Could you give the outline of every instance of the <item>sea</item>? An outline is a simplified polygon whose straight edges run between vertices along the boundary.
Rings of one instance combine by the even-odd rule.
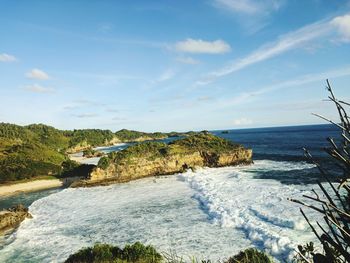
[[[120,246],[138,241],[155,246],[157,250],[169,255],[175,255],[187,262],[194,258],[216,261],[222,261],[244,249],[254,247],[267,252],[278,262],[290,262],[293,258],[297,245],[317,241],[300,212],[300,205],[289,201],[290,198],[303,200],[303,194],[311,194],[312,189],[318,190],[316,182],[322,179],[315,165],[303,156],[303,147],[307,148],[316,160],[329,169],[333,169],[331,160],[323,150],[328,146],[327,137],[340,138],[340,131],[332,125],[311,125],[303,126],[244,129],[238,130],[210,131],[214,134],[253,149],[253,165],[217,168],[203,168],[174,175],[152,178],[147,178],[122,184],[89,188],[61,189],[48,190],[0,199],[0,208],[8,207],[16,203],[22,203],[28,206],[33,218],[25,220],[16,231],[0,239],[0,262],[64,262],[68,256],[83,247],[91,246],[97,243],[108,243]],[[312,222],[322,217],[314,211],[303,208]],[[121,150],[129,145],[101,149],[107,152]]]

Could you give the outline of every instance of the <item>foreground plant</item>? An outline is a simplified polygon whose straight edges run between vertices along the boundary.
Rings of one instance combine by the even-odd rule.
[[[324,149],[327,154],[331,157],[333,163],[340,169],[341,173],[338,175],[336,171],[330,171],[325,169],[322,164],[317,162],[308,150],[304,149],[306,157],[317,166],[326,183],[317,182],[322,195],[313,190],[314,196],[303,195],[312,202],[308,203],[298,200],[290,200],[312,209],[320,213],[320,217],[316,224],[311,223],[303,209],[299,209],[322,246],[323,252],[316,252],[312,243],[298,248],[298,253],[296,260],[300,262],[312,262],[317,263],[330,262],[350,262],[350,231],[349,227],[350,219],[350,188],[349,184],[350,174],[350,119],[346,109],[350,104],[346,102],[336,99],[329,82],[327,79],[327,90],[329,93],[329,100],[334,103],[337,109],[339,117],[339,123],[333,121],[323,116],[317,114],[313,114],[329,122],[338,128],[341,134],[339,142],[329,137],[328,139],[330,146]]]
[[[158,263],[162,262],[169,263],[183,263],[187,262],[192,263],[213,263],[209,260],[200,260],[194,257],[189,258],[189,260],[184,260],[184,258],[177,255],[175,251],[168,253],[163,253],[163,255],[157,252],[155,248],[150,245],[146,246],[139,242],[137,242],[131,245],[126,245],[123,250],[118,247],[107,244],[96,244],[92,247],[84,248],[80,250],[76,253],[69,256],[65,263],[125,263],[133,262],[134,263]],[[264,253],[254,248],[250,248],[245,250],[244,250],[224,261],[218,261],[225,263],[273,263],[272,259]]]
[[[77,253],[70,255],[68,259],[64,262],[69,263],[98,263],[102,262],[107,263],[125,262],[146,263],[157,263],[162,261],[163,257],[151,246],[146,246],[139,242],[137,242],[131,245],[126,245],[123,250],[118,247],[107,244],[96,244],[92,247],[80,249]]]

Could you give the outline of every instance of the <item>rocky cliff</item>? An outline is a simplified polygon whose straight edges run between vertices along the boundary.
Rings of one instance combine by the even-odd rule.
[[[32,218],[31,214],[28,212],[28,208],[27,208],[22,205],[18,205],[6,210],[0,211],[0,234],[2,234],[6,231],[16,227],[26,218]]]
[[[197,167],[218,167],[252,163],[252,149],[246,149],[241,146],[210,134],[205,134],[201,133],[167,144],[159,142],[151,142],[136,144],[116,153],[112,153],[101,159],[98,166],[90,174],[88,179],[74,184],[73,187],[82,186],[89,186],[113,183],[118,182],[124,182],[145,177],[178,173],[188,169],[194,169]]]

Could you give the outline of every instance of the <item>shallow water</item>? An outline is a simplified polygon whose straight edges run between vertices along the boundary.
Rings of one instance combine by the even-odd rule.
[[[0,251],[0,262],[62,262],[72,253],[84,246],[88,246],[98,242],[105,242],[120,245],[137,241],[153,245],[161,251],[175,250],[181,257],[196,256],[200,258],[222,259],[250,246],[256,246],[264,249],[279,259],[287,259],[297,244],[315,239],[310,233],[304,231],[306,226],[297,207],[285,199],[289,197],[301,196],[302,192],[310,190],[313,185],[285,185],[275,180],[264,180],[253,178],[260,171],[282,169],[286,171],[311,169],[312,165],[301,162],[279,162],[261,159],[251,166],[201,169],[192,172],[155,179],[150,178],[119,185],[82,189],[67,189],[36,201],[29,207],[34,219],[24,221],[16,232],[5,241],[9,244]]]

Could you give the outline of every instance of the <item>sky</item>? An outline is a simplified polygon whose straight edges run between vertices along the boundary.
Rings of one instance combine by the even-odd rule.
[[[25,125],[32,123],[43,123],[62,129],[95,128],[117,130],[124,128],[145,131],[177,131],[229,129],[312,124],[324,122],[310,113],[317,113],[336,120],[336,112],[333,105],[326,99],[325,79],[329,79],[338,99],[350,100],[350,0],[344,0],[176,0],[153,1],[139,0],[130,1],[114,0],[90,1],[80,0],[0,0],[0,121]]]

